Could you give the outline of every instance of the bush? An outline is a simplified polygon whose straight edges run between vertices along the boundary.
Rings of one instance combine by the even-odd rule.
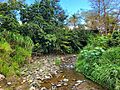
[[[114,31],[111,36],[110,40],[109,40],[108,44],[110,47],[113,46],[120,46],[120,32],[118,31]]]
[[[19,67],[23,65],[24,64],[26,59],[30,57],[32,52],[33,43],[29,37],[25,37],[21,36],[21,35],[6,31],[4,31],[0,33],[0,73],[5,74],[3,75],[9,76],[7,75],[19,74]]]
[[[120,47],[115,47],[113,48],[108,49],[104,54],[103,52],[103,54],[101,58],[103,59],[100,59],[104,61],[100,63],[109,63],[113,64],[118,65],[120,66]],[[105,62],[106,61],[108,62]]]
[[[120,83],[120,47],[114,47],[107,50],[106,51],[101,48],[98,48],[97,46],[97,51],[95,47],[95,49],[87,50],[86,49],[81,51],[79,55],[78,59],[76,63],[76,69],[78,72],[82,72],[85,76],[98,83],[104,86],[106,86],[111,90],[120,90],[120,85],[119,87]]]
[[[85,46],[86,44],[87,46],[87,42],[89,35],[93,34],[89,31],[81,30],[69,30],[54,26],[54,28],[51,26],[53,28],[49,28],[49,31],[48,28],[45,28],[41,29],[40,26],[34,23],[26,23],[28,24],[24,24],[21,26],[20,33],[24,36],[29,36],[33,41],[35,45],[33,51],[33,52],[46,53],[57,53],[55,52],[64,53],[74,53],[79,52],[79,50]],[[51,30],[54,29],[55,29],[56,30]]]
[[[110,39],[110,37],[108,36],[102,36],[96,35],[98,36],[91,36],[89,39],[88,45],[89,43],[91,47],[92,45],[93,48],[97,46],[98,47],[104,48],[105,49],[109,48],[108,43],[108,42]]]

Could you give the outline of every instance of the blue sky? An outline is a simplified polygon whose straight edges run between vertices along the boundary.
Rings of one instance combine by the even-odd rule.
[[[88,9],[86,10],[90,9],[90,2],[89,4],[88,0],[60,0],[60,4],[65,11],[67,11],[67,13],[71,15],[72,14],[76,13],[78,10],[83,9]],[[30,4],[34,2],[34,0],[26,0],[27,3]]]
[[[61,0],[60,5],[64,8],[62,9],[67,10],[68,14],[73,14],[77,12],[78,10],[83,9],[87,10],[91,8],[90,5],[89,1],[87,0]]]

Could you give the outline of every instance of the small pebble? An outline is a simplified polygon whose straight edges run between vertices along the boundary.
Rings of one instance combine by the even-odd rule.
[[[82,83],[84,81],[80,80],[75,81],[78,83]]]
[[[68,82],[69,80],[70,79],[65,79],[67,78],[63,79],[64,82]]]
[[[62,85],[61,84],[57,84],[57,87],[61,87]]]
[[[7,85],[11,85],[12,83],[11,82],[7,82]]]
[[[65,83],[64,82],[64,86],[67,86],[69,84]]]

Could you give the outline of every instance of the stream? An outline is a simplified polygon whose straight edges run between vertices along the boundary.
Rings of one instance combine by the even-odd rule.
[[[74,67],[75,59],[76,61],[76,57],[75,55],[59,56],[61,59],[62,62],[60,66],[56,66],[54,62],[54,61],[58,56],[53,56],[49,55],[51,56],[38,57],[33,58],[34,62],[33,62],[28,65],[24,66],[21,72],[23,74],[19,77],[14,77],[7,78],[2,81],[0,81],[0,90],[109,90],[105,88],[92,81],[88,79],[83,75],[79,73],[76,72],[73,67]]]
[[[62,72],[56,76],[55,75],[52,79],[48,80],[45,80],[43,84],[40,85],[43,87],[47,87],[48,90],[108,90],[95,83],[85,78],[84,75],[83,75],[79,73],[75,72],[75,70],[71,69],[63,68],[63,70],[62,68],[60,72]]]

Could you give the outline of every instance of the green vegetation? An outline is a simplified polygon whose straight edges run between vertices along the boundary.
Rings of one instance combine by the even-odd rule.
[[[55,63],[58,67],[61,63],[61,60],[58,56],[55,61]]]
[[[19,68],[25,63],[27,59],[31,57],[32,50],[33,44],[32,40],[28,37],[24,37],[18,34],[13,33],[8,31],[3,31],[5,32],[1,32],[0,35],[0,73],[1,73],[7,76],[15,74],[19,74]]]
[[[98,38],[98,36],[89,42],[93,41],[91,42],[93,43],[88,44],[88,46],[87,46],[82,50],[81,51],[78,57],[78,59],[76,63],[76,69],[78,72],[82,72],[85,76],[98,83],[104,86],[106,86],[111,90],[119,90],[120,88],[120,49],[119,45],[120,43],[118,43],[120,39],[119,32],[113,32],[113,34],[112,35],[107,37],[108,36],[99,36]],[[114,44],[117,43],[119,44]],[[111,40],[112,38],[112,42]],[[116,40],[117,39],[119,40]],[[96,46],[98,47],[95,47]]]

